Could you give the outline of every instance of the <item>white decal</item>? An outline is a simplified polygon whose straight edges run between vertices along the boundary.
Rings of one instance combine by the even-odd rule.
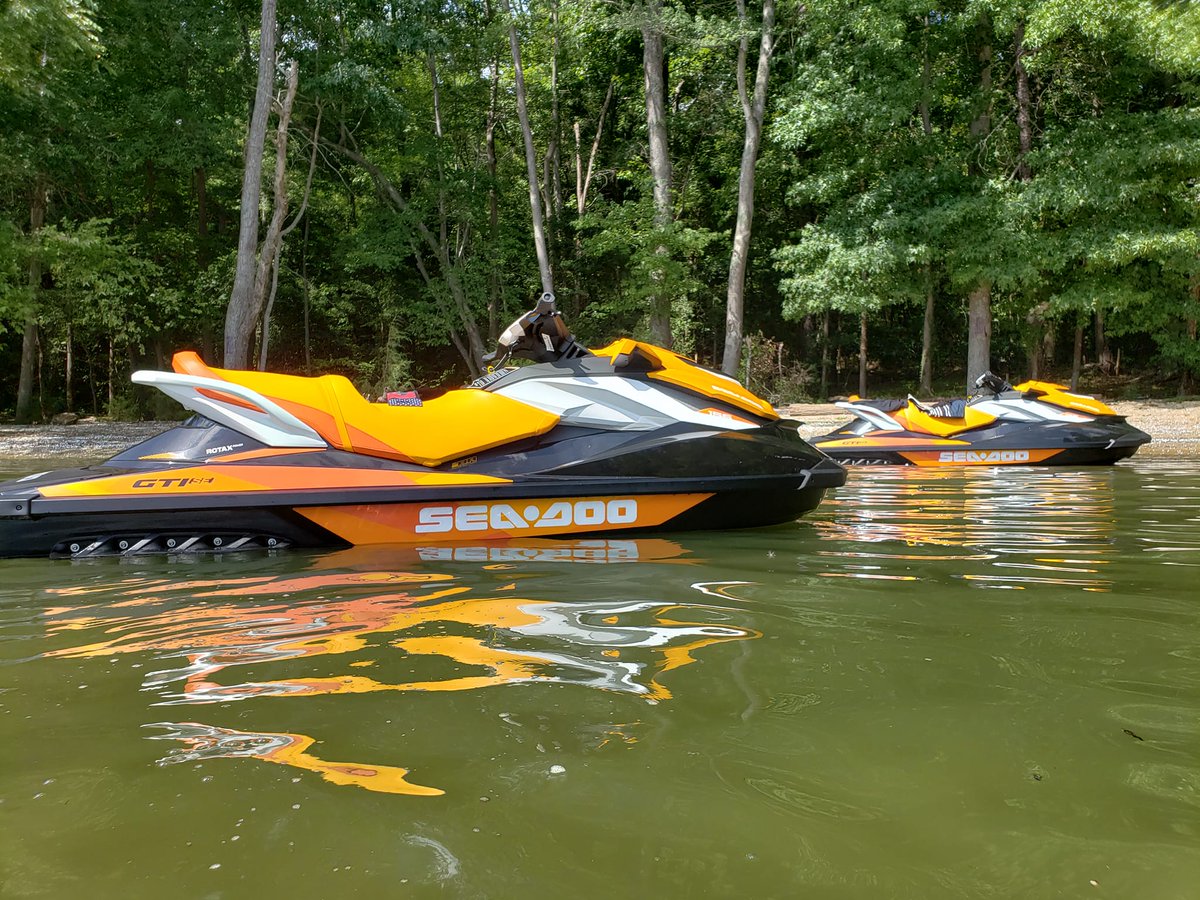
[[[428,561],[505,562],[533,561],[538,562],[572,562],[601,563],[638,561],[638,546],[634,541],[583,541],[558,547],[465,546],[418,547],[419,558]]]
[[[426,533],[450,531],[453,527],[454,508],[447,506],[443,507],[426,507],[420,510],[419,523],[414,530],[419,533]]]
[[[630,498],[607,500],[554,501],[543,511],[540,507],[530,504],[519,509],[505,503],[426,507],[420,509],[415,532],[423,534],[468,531],[566,528],[575,525],[587,527],[636,523],[638,516],[637,500]]]
[[[205,451],[206,455],[212,455],[230,452],[236,449],[243,447],[245,443],[239,443],[235,444],[208,448]]]
[[[1030,454],[1029,450],[1016,450],[1006,451],[994,450],[992,451],[949,451],[941,452],[939,456],[939,462],[950,463],[1002,463],[1025,462],[1029,460]]]

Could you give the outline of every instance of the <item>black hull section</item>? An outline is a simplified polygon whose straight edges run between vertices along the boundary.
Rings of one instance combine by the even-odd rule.
[[[1073,448],[1060,450],[1051,458],[1038,462],[1012,462],[998,461],[991,463],[972,462],[968,465],[1082,466],[1096,466],[1111,465],[1133,456],[1138,447],[1120,448]],[[920,466],[907,458],[898,451],[879,448],[844,450],[834,448],[824,451],[829,457],[846,466],[879,465]],[[942,448],[931,447],[904,447],[905,452],[936,452]],[[945,466],[964,464],[947,462],[939,464]]]
[[[855,422],[812,441],[814,446],[843,465],[968,466],[991,465],[1078,466],[1110,465],[1133,456],[1139,448],[1151,440],[1149,435],[1117,418],[1082,424],[1003,423],[964,434],[953,435],[948,440],[961,443],[927,443],[929,435],[910,432],[870,432],[859,434],[852,430]],[[835,446],[839,441],[855,440],[854,446]]]
[[[36,517],[24,520],[0,518],[0,558],[37,556],[80,557],[106,555],[142,555],[152,553],[225,552],[237,550],[348,546],[345,542],[287,508],[239,508],[234,515],[229,509],[177,509],[173,512],[128,510],[99,513],[69,513]]]

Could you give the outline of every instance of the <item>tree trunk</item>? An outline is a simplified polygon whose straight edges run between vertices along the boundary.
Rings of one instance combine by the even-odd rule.
[[[739,176],[739,192],[727,291],[726,332],[722,369],[725,374],[736,378],[740,361],[739,357],[744,327],[744,290],[754,210],[755,171],[765,111],[770,58],[773,48],[774,0],[763,0],[762,29],[753,98],[748,97],[746,83],[746,63],[748,39],[743,36],[739,49],[737,68],[737,83],[745,121],[744,145]],[[739,20],[744,31],[746,25],[745,0],[738,0]]]
[[[269,317],[277,288],[278,276],[288,204],[286,173],[288,133],[292,108],[298,85],[298,64],[292,60],[288,70],[286,91],[277,122],[272,211],[272,216],[259,255],[254,288],[254,306],[255,318],[262,318],[262,333],[259,369],[264,371],[269,343]],[[320,134],[314,133],[314,151]]]
[[[933,133],[930,110],[930,97],[932,77],[932,66],[927,44],[930,21],[930,16],[926,15],[924,19],[924,26],[922,40],[922,63],[921,94],[919,102],[919,109],[923,134],[929,138]]]
[[[1052,378],[1052,372],[1056,359],[1056,331],[1053,319],[1048,318],[1044,321],[1039,354],[1041,358],[1043,378]]]
[[[967,393],[973,390],[976,379],[985,372],[990,371],[990,343],[992,324],[990,306],[991,284],[986,280],[980,282],[970,293],[968,301],[969,326],[967,372]]]
[[[983,373],[990,370],[990,342],[992,326],[990,304],[991,282],[983,277],[969,294],[968,306],[969,328],[967,370],[967,393],[973,390],[975,380]],[[979,31],[982,36],[978,51],[978,58],[981,64],[978,114],[968,129],[979,144],[986,140],[991,130],[990,109],[992,78],[993,49],[988,36],[990,29],[985,20],[981,20]],[[972,163],[972,174],[982,176],[978,163]]]
[[[858,395],[862,397],[867,397],[868,333],[867,313],[863,311],[860,315],[859,373]]]
[[[1112,375],[1114,370],[1114,362],[1111,347],[1106,339],[1104,310],[1098,303],[1095,312],[1095,348],[1098,368],[1104,375]]]
[[[311,375],[312,371],[311,360],[311,344],[310,311],[311,307],[310,296],[310,286],[307,276],[307,253],[309,237],[309,220],[305,218],[301,255],[301,272],[303,312],[304,370],[306,375]]]
[[[1192,394],[1194,382],[1188,362],[1184,362],[1181,376],[1179,392],[1180,396]],[[1192,342],[1196,342],[1200,328],[1200,322],[1194,317],[1188,317],[1186,321],[1186,331],[1189,338]],[[1193,294],[1200,300],[1200,285],[1193,289]]]
[[[24,329],[15,417],[16,423],[25,424],[33,421],[33,394],[38,336],[38,304],[42,278],[42,258],[37,244],[38,234],[44,225],[48,198],[45,184],[39,176],[35,184],[30,206],[30,228],[29,233],[32,245],[28,273],[29,297]]]
[[[552,0],[550,13],[551,41],[550,73],[551,107],[551,132],[547,149],[544,158],[544,203],[546,214],[547,236],[552,272],[556,262],[556,221],[560,214],[562,205],[560,160],[561,124],[558,79],[558,63],[560,51],[559,18],[559,0]]]
[[[820,396],[823,400],[829,397],[828,389],[830,356],[829,351],[830,322],[831,312],[827,308],[823,315],[821,331],[821,359]]]
[[[226,315],[224,345],[224,366],[231,368],[245,368],[249,365],[251,346],[260,314],[254,305],[258,242],[258,228],[264,146],[269,116],[271,110],[276,56],[276,0],[262,0],[261,12],[258,78],[245,149],[237,260],[234,283]]]
[[[922,348],[920,365],[919,388],[923,395],[927,397],[932,395],[932,344],[935,316],[935,296],[931,265],[926,264],[926,300],[924,312],[922,339]]]
[[[935,296],[932,263],[925,263],[926,299],[924,313],[919,381],[919,390],[925,397],[932,396],[932,342],[935,317]],[[932,66],[927,44],[931,16],[926,15],[924,21],[922,52],[921,96],[919,104],[923,135],[928,139],[933,136],[930,108],[930,98],[932,86]]]
[[[518,36],[508,0],[501,0],[501,5],[508,19],[509,40],[514,66],[518,115],[522,131],[525,152],[534,241],[543,292],[553,292],[553,280],[543,219],[536,160],[532,133],[528,117],[525,85]]]
[[[493,56],[492,71],[486,127],[486,149],[489,178],[488,202],[489,208],[489,239],[492,252],[497,253],[499,246],[499,218],[497,170],[497,158],[495,140],[495,131],[497,123],[498,90],[499,82],[499,57]],[[496,344],[499,332],[499,315],[501,303],[501,290],[498,266],[489,266],[489,289],[487,305],[488,324],[487,333],[490,344]],[[488,19],[491,19],[490,3],[488,9]]]
[[[602,133],[606,113],[613,96],[615,81],[610,79],[606,95],[597,121],[596,130],[587,162],[586,173],[582,162],[581,145],[581,125],[578,119],[574,123],[574,129],[576,149],[576,203],[577,217],[582,220],[586,207],[586,203]],[[573,311],[576,316],[583,310],[585,291],[577,269],[582,255],[582,231],[576,228],[574,240],[574,252],[576,267],[574,307]]]
[[[1017,169],[1017,178],[1024,182],[1030,181],[1032,176],[1027,157],[1032,148],[1032,134],[1031,97],[1028,73],[1024,64],[1023,59],[1027,52],[1024,45],[1025,24],[1021,20],[1015,28],[1015,59],[1017,106],[1017,119],[1019,143],[1019,159]]]
[[[1075,330],[1072,369],[1070,385],[1072,391],[1076,391],[1078,388],[1082,365],[1083,335],[1083,326],[1078,324]]]
[[[642,27],[644,50],[643,61],[650,163],[652,177],[656,228],[666,231],[673,221],[672,196],[672,175],[666,121],[663,34],[661,28],[661,0],[647,0],[645,12],[646,19]],[[657,289],[650,298],[650,334],[653,342],[667,348],[673,345],[671,322],[671,298],[665,294],[665,272],[659,269],[650,275]],[[670,251],[666,245],[660,245],[655,252],[660,256],[666,257]]]
[[[207,247],[209,234],[208,225],[207,174],[204,166],[199,166],[194,169],[197,200],[197,263],[201,269],[206,268],[208,263]]]
[[[74,411],[73,383],[73,328],[69,321],[66,326],[66,346],[64,375],[65,379],[65,389],[66,411]]]

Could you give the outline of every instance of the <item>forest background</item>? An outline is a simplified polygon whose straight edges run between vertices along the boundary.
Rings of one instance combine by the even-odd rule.
[[[735,375],[776,403],[882,386],[960,391],[978,370],[1076,380],[1122,371],[1174,392],[1190,392],[1200,371],[1200,3],[1178,0],[952,0],[933,9],[915,0],[737,0],[172,0],[0,0],[0,413],[28,422],[67,408],[129,416],[165,414],[152,397],[133,393],[127,376],[138,367],[168,368],[172,351],[195,347],[210,363],[349,376],[364,392],[416,385],[454,386],[480,372],[479,356],[544,287],[552,287],[576,337],[595,346],[623,334],[652,339]]]

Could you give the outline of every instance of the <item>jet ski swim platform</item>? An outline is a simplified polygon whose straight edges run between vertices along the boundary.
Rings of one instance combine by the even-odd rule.
[[[988,372],[977,381],[977,391],[968,399],[922,403],[910,395],[906,400],[864,400],[856,398],[836,403],[855,417],[852,421],[830,433],[812,440],[815,446],[845,465],[887,464],[925,466],[1020,465],[1108,465],[1131,456],[1152,438],[1100,401],[1047,382],[1029,381],[1014,387]]]
[[[655,346],[625,339],[593,352],[574,343],[548,295],[501,337],[498,364],[474,386],[398,406],[368,402],[341,376],[304,377],[209,368],[192,352],[176,354],[172,372],[137,372],[133,381],[157,387],[195,413],[187,422],[92,467],[44,473],[0,485],[0,556],[82,557],[466,540],[471,541],[644,531],[745,528],[790,522],[817,506],[826,490],[845,483],[846,470],[800,438],[796,426],[736,382]],[[527,356],[534,365],[504,367],[511,356]]]

